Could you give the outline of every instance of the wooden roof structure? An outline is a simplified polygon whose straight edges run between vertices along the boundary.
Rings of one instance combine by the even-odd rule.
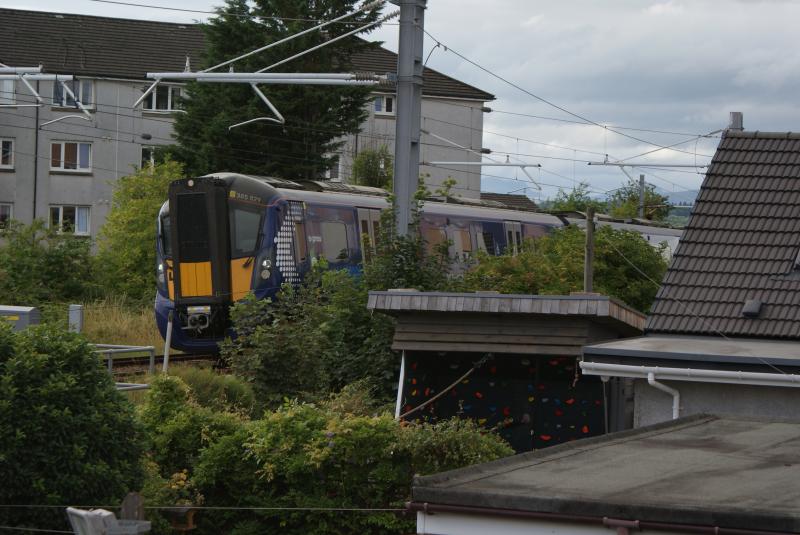
[[[392,290],[381,292],[369,292],[368,309],[392,315],[398,319],[392,349],[411,351],[501,353],[537,355],[580,356],[582,345],[639,335],[644,327],[645,315],[610,297],[597,294],[575,294],[567,296],[515,295],[492,293],[462,293],[420,292],[413,290]]]

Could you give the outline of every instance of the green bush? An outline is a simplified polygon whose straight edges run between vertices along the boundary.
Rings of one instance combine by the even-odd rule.
[[[255,401],[253,390],[250,384],[235,376],[221,374],[212,369],[194,366],[177,366],[170,369],[172,374],[182,379],[188,386],[195,401],[201,406],[218,411],[224,411],[241,413],[249,416],[253,412]]]
[[[367,291],[363,280],[355,279],[346,272],[327,271],[322,263],[310,273],[299,288],[284,286],[274,303],[250,298],[232,307],[231,315],[238,338],[222,343],[222,354],[237,374],[250,380],[261,408],[277,408],[289,397],[316,401],[354,381],[365,379],[374,386],[376,395],[382,399],[392,398],[399,358],[390,349],[393,332],[393,320],[381,314],[372,315],[366,307]]]
[[[38,220],[29,226],[12,221],[7,229],[0,231],[0,294],[3,304],[12,305],[36,306],[51,302],[82,302],[89,299],[96,291],[92,277],[91,239],[66,233],[59,233],[52,229],[48,229],[42,221]]]
[[[445,422],[435,426],[423,424],[404,427],[389,415],[367,416],[338,412],[328,407],[292,402],[256,421],[247,423],[234,434],[223,437],[201,452],[194,476],[210,507],[251,506],[290,508],[401,508],[409,496],[413,474],[455,468],[512,454],[512,450],[495,435],[479,431],[476,426],[458,422]],[[201,533],[233,533],[243,535],[259,527],[261,533],[276,531],[288,534],[347,534],[351,533],[392,534],[407,533],[413,531],[413,521],[391,512],[255,511],[204,511],[201,520]]]
[[[0,324],[0,482],[0,504],[65,505],[106,505],[119,503],[128,491],[139,490],[142,479],[141,457],[143,452],[141,428],[136,420],[132,406],[115,390],[114,383],[82,336],[61,331],[52,326],[33,327],[14,335],[6,325]],[[26,508],[16,509],[0,508],[0,524],[65,529],[63,510]]]
[[[179,378],[162,375],[153,379],[140,414],[149,438],[150,457],[158,466],[162,476],[167,477],[184,469],[192,469],[198,457],[203,449],[221,437],[235,432],[242,424],[242,416],[233,413],[217,411],[198,405],[192,396],[189,387]]]

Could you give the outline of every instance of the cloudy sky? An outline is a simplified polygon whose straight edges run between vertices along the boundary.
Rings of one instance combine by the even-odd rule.
[[[495,111],[485,115],[484,147],[543,167],[530,173],[544,185],[542,193],[528,188],[523,175],[510,168],[484,168],[485,173],[503,178],[484,177],[484,189],[499,191],[521,190],[535,198],[553,196],[559,187],[570,189],[574,180],[587,181],[595,193],[617,188],[626,178],[618,168],[588,166],[585,161],[602,161],[605,156],[656,165],[701,165],[708,162],[719,137],[696,138],[727,126],[729,111],[742,111],[747,130],[777,131],[800,130],[800,54],[795,46],[800,0],[574,0],[555,2],[524,0],[429,0],[425,28],[441,43],[507,80],[563,109],[545,103],[437,47],[427,65],[497,95],[497,100],[489,104]],[[207,15],[109,4],[85,0],[16,0],[9,7],[181,22],[204,21]],[[702,179],[696,168],[629,169],[630,174],[645,173],[648,181],[670,192],[697,188]],[[208,11],[218,2],[201,0],[140,0],[144,4]],[[397,26],[388,26],[372,34],[396,51]],[[663,150],[637,155],[680,142],[681,152]],[[426,54],[437,43],[426,37]]]

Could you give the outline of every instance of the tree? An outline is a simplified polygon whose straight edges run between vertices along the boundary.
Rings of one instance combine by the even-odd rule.
[[[363,150],[357,155],[353,161],[352,174],[352,179],[355,184],[386,189],[390,191],[392,187],[393,171],[393,158],[386,145],[382,145],[379,149],[375,150],[369,149]]]
[[[248,84],[206,84],[190,83],[187,88],[188,96],[183,102],[185,113],[177,115],[175,130],[179,146],[176,154],[191,175],[225,171],[282,176],[286,178],[319,178],[335,161],[335,153],[343,143],[342,137],[357,131],[367,115],[365,107],[370,95],[369,87],[352,87],[289,85],[269,85],[261,88],[286,119],[285,125],[262,121],[229,130],[230,125],[272,114]],[[203,26],[206,36],[206,50],[202,67],[207,68],[255,49],[297,33],[315,24],[308,20],[329,20],[354,10],[358,0],[254,0],[227,0],[225,5],[217,10],[218,16]],[[279,67],[282,72],[348,72],[352,54],[379,44],[368,43],[353,36],[334,43]],[[253,72],[322,43],[328,38],[328,32],[314,31],[284,44],[236,62],[233,66],[237,72]],[[380,8],[376,7],[346,19],[348,24],[330,26],[328,31],[338,34],[378,19]],[[281,20],[272,17],[280,13]]]
[[[639,182],[630,178],[624,186],[614,191],[608,198],[611,215],[618,218],[637,218],[640,199],[640,191]],[[669,198],[658,193],[654,185],[645,183],[645,207],[644,214],[645,218],[657,221],[662,221],[668,217],[670,209]]]
[[[551,203],[549,210],[553,211],[574,212],[572,211],[585,212],[590,206],[594,208],[597,213],[604,213],[607,209],[607,205],[605,202],[591,198],[589,194],[589,184],[582,182],[578,184],[568,193],[560,189],[555,199]]]
[[[183,176],[182,167],[177,163],[168,161],[150,168],[140,169],[133,174],[119,179],[115,185],[111,210],[100,232],[98,243],[99,249],[97,260],[98,276],[103,287],[109,293],[123,294],[135,300],[152,300],[155,288],[155,233],[157,217],[161,206],[168,196],[169,183]]]
[[[491,256],[483,255],[477,265],[465,274],[463,283],[465,291],[493,290],[511,294],[542,294],[567,295],[573,291],[580,291],[583,286],[583,272],[585,231],[575,225],[556,230],[551,234],[526,243],[522,251],[516,255]],[[654,249],[639,233],[623,230],[616,230],[608,226],[603,226],[596,231],[594,275],[595,291],[615,297],[643,312],[649,310],[667,266],[664,256],[665,244]]]
[[[92,347],[79,335],[63,332],[51,326],[32,327],[20,333],[12,333],[8,326],[0,324],[0,481],[0,503],[7,505],[90,505],[119,503],[129,491],[138,490],[142,481],[141,459],[143,448],[141,429],[134,416],[133,408],[115,388],[113,380],[98,359]],[[65,529],[63,509],[0,507],[0,524],[40,528]]]
[[[16,305],[39,306],[46,303],[88,299],[95,289],[92,282],[91,241],[88,237],[76,236],[67,232],[61,233],[52,228],[48,229],[42,221],[38,220],[30,225],[12,222],[7,229],[0,232],[0,295],[5,304]]]

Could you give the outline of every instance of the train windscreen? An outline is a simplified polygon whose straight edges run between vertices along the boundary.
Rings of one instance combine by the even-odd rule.
[[[259,208],[252,206],[240,205],[237,203],[230,203],[229,210],[230,241],[231,253],[231,258],[240,258],[252,255],[258,245],[258,240],[260,228],[261,212]]]
[[[206,204],[206,195],[202,193],[182,193],[177,195],[178,237],[178,249],[181,262],[206,262],[210,260],[208,216]]]

